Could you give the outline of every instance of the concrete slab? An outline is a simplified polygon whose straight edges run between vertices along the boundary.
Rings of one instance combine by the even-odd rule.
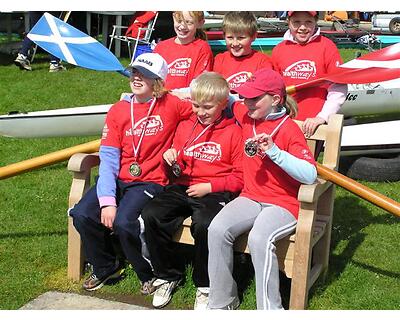
[[[50,291],[41,295],[24,306],[19,310],[145,310],[150,308],[148,308],[141,306],[119,302],[111,301],[94,297],[76,294],[74,293],[63,293],[54,291]]]

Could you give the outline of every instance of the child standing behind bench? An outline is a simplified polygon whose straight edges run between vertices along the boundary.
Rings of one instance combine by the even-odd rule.
[[[210,284],[209,309],[236,309],[239,305],[237,286],[232,276],[233,266],[233,243],[238,236],[250,230],[248,243],[255,272],[257,309],[282,309],[279,287],[279,269],[275,249],[275,242],[293,232],[296,227],[299,206],[297,195],[301,183],[312,184],[316,178],[315,161],[307,145],[304,135],[297,124],[287,114],[295,115],[286,99],[285,85],[281,76],[275,71],[268,69],[261,69],[255,73],[253,77],[235,90],[244,100],[244,105],[238,102],[233,106],[235,117],[242,127],[244,143],[243,169],[244,187],[239,197],[226,205],[210,224],[208,236],[209,252],[209,270]]]
[[[256,71],[263,68],[268,68],[272,69],[272,63],[269,56],[261,52],[255,50],[251,48],[252,42],[256,39],[257,33],[257,22],[256,18],[252,12],[244,11],[233,11],[225,14],[222,27],[227,48],[227,52],[216,54],[213,67],[213,71],[217,72],[223,75],[228,82],[231,90],[236,88],[246,81]]]
[[[160,42],[155,47],[154,52],[159,54],[167,61],[168,67],[168,75],[166,79],[166,88],[170,90],[189,87],[192,80],[205,71],[210,71],[212,68],[213,54],[209,45],[206,40],[206,33],[201,29],[204,23],[204,15],[203,11],[177,11],[173,13],[174,29],[177,36]]]
[[[141,225],[138,219],[141,210],[148,201],[161,191],[168,180],[167,176],[161,168],[163,154],[170,146],[178,122],[189,117],[191,113],[191,105],[167,93],[163,86],[167,71],[167,64],[159,54],[146,53],[137,57],[131,66],[130,86],[133,93],[127,100],[122,100],[113,105],[107,114],[100,147],[99,180],[70,211],[74,225],[81,237],[86,259],[93,267],[93,273],[83,282],[83,289],[90,291],[100,289],[108,280],[119,276],[124,265],[119,260],[112,245],[112,234],[117,236],[125,256],[137,274],[141,282],[141,293],[147,295],[154,291],[153,283],[154,278],[150,264],[142,257],[142,244],[140,238]]]
[[[207,265],[208,258],[207,229],[211,221],[223,207],[239,193],[243,186],[242,177],[242,160],[241,129],[235,123],[234,119],[226,119],[223,111],[227,104],[229,89],[227,82],[221,75],[213,72],[205,72],[194,80],[191,86],[191,96],[194,113],[190,119],[179,123],[173,142],[173,147],[165,152],[164,157],[166,168],[173,171],[176,176],[174,183],[166,187],[166,191],[156,196],[142,211],[142,215],[145,225],[145,235],[155,275],[158,279],[153,284],[157,287],[153,300],[153,306],[160,309],[170,302],[174,290],[181,281],[184,271],[184,265],[180,263],[176,251],[177,244],[173,242],[173,237],[187,217],[192,216],[191,232],[195,241],[194,250],[193,281],[197,288],[195,309],[205,309],[207,305],[209,284]]]

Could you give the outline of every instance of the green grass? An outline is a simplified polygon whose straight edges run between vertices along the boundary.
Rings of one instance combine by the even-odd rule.
[[[82,293],[80,285],[67,280],[67,201],[71,178],[65,162],[0,181],[0,309],[17,309],[40,294],[50,290]],[[330,265],[326,282],[315,285],[310,295],[310,309],[400,309],[400,249],[398,251],[399,219],[338,187],[335,206]],[[48,63],[46,56],[39,56],[33,64],[33,72],[22,72],[12,64],[12,57],[0,56],[0,115],[15,110],[31,111],[57,108],[111,103],[117,100],[120,94],[129,90],[127,79],[116,73],[96,72],[68,66],[68,72],[54,74],[48,73]],[[0,137],[0,167],[5,165],[92,140],[98,137],[83,137],[32,139],[13,139]],[[151,298],[140,296],[138,292],[139,284],[134,272],[128,267],[126,279],[112,286],[107,286],[92,295],[127,302],[138,303],[150,306]],[[237,271],[245,290],[241,309],[255,309],[254,285],[248,263],[243,263]],[[186,309],[191,308],[194,298],[194,291],[189,265],[185,285],[178,289],[169,308]],[[369,187],[400,202],[400,182],[392,183],[364,183]],[[344,60],[353,59],[355,50],[345,49],[341,50]],[[124,59],[122,63],[126,65],[128,61]],[[190,248],[185,248],[190,254]],[[287,293],[283,298],[287,300]]]

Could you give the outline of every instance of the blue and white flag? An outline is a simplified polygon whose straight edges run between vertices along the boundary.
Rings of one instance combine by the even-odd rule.
[[[46,12],[34,26],[27,35],[29,39],[48,52],[62,60],[74,65],[90,69],[104,71],[123,71],[124,68],[116,57],[105,47],[95,39]]]

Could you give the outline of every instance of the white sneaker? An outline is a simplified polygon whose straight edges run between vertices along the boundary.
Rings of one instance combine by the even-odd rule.
[[[209,293],[209,288],[197,288],[195,301],[194,306],[194,310],[207,310]]]
[[[49,72],[55,72],[66,71],[66,68],[60,63],[50,63],[49,70]]]
[[[154,293],[152,305],[156,308],[162,308],[167,305],[170,301],[172,297],[172,294],[175,288],[179,285],[180,281],[181,280],[173,281],[169,281],[161,279],[157,279],[153,282],[153,286],[157,287]]]
[[[20,68],[22,70],[32,71],[32,69],[30,65],[30,62],[26,56],[20,53],[18,53],[18,54],[15,60],[14,59],[14,64]]]

